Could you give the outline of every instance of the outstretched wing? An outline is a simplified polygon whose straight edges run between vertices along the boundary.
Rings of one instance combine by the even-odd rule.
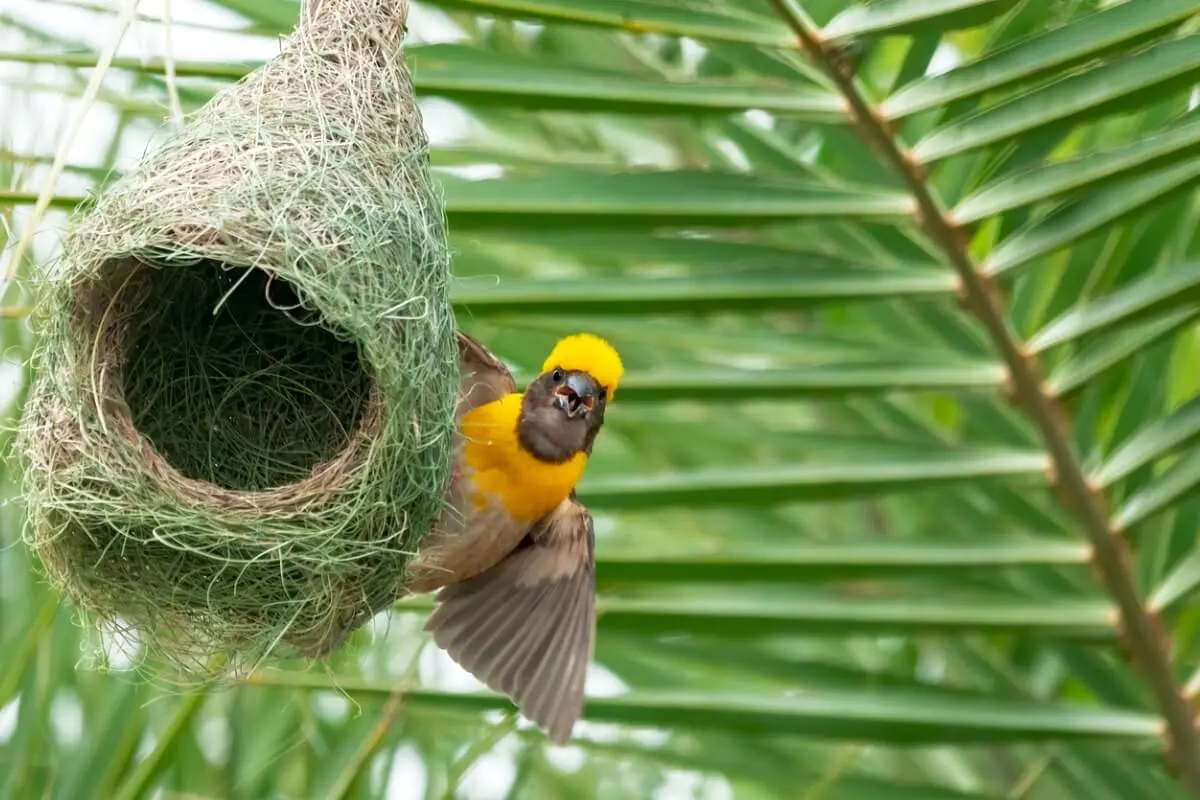
[[[573,494],[538,523],[516,550],[499,563],[474,578],[443,588],[436,597],[437,607],[425,626],[436,642],[450,657],[487,686],[510,697],[526,718],[535,723],[558,744],[566,743],[582,710],[587,672],[595,649],[595,585],[594,530],[591,515]]]
[[[459,417],[467,411],[516,391],[516,386],[513,376],[506,366],[485,347],[469,335],[459,331],[457,337],[460,372],[460,396],[458,408]]]

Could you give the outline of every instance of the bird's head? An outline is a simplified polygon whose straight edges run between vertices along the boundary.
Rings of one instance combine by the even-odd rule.
[[[524,394],[518,431],[522,442],[531,453],[540,459],[551,462],[563,462],[581,451],[590,453],[595,437],[603,423],[605,411],[617,388],[623,374],[623,365],[617,352],[608,342],[591,334],[579,333],[560,340],[544,363],[541,373],[530,383]]]

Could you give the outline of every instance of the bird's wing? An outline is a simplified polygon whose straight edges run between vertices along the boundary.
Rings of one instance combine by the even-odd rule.
[[[516,386],[513,376],[506,366],[485,347],[469,335],[459,331],[457,336],[460,370],[460,395],[458,411],[459,416],[467,411],[516,391]]]
[[[437,607],[425,626],[436,642],[455,661],[487,686],[510,697],[525,717],[540,727],[558,744],[566,743],[583,706],[586,676],[595,647],[595,585],[594,530],[591,515],[573,494],[538,523],[517,549],[499,563],[474,578],[445,587],[437,594]]]
[[[460,429],[455,436],[454,470],[446,492],[446,503],[440,517],[423,540],[418,557],[410,562],[405,586],[409,593],[422,593],[431,591],[459,577],[476,574],[505,556],[527,532],[528,520],[519,521],[511,519],[506,510],[490,502],[484,509],[472,508],[469,481],[462,480],[466,467],[463,450],[465,439]],[[456,416],[459,422],[467,412],[516,392],[516,386],[509,369],[485,347],[469,335],[460,331],[456,333],[459,358],[460,386]]]

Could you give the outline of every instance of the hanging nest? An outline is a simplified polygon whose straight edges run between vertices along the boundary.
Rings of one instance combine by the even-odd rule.
[[[36,377],[17,439],[29,512],[26,537],[53,581],[86,613],[137,631],[146,653],[212,676],[282,655],[325,656],[375,613],[389,606],[403,587],[406,565],[439,512],[450,469],[457,368],[443,207],[430,179],[426,138],[401,53],[408,3],[395,0],[326,0],[311,4],[280,55],[218,95],[177,135],[116,184],[67,233],[63,257],[44,280],[34,319],[40,338],[33,365]]]

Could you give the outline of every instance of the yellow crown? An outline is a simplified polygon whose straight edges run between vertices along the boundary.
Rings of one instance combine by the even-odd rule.
[[[543,365],[542,372],[547,372],[557,367],[567,371],[581,371],[589,374],[606,389],[610,397],[615,394],[623,373],[623,365],[619,355],[609,343],[600,337],[587,333],[579,333],[564,338],[559,341]]]

